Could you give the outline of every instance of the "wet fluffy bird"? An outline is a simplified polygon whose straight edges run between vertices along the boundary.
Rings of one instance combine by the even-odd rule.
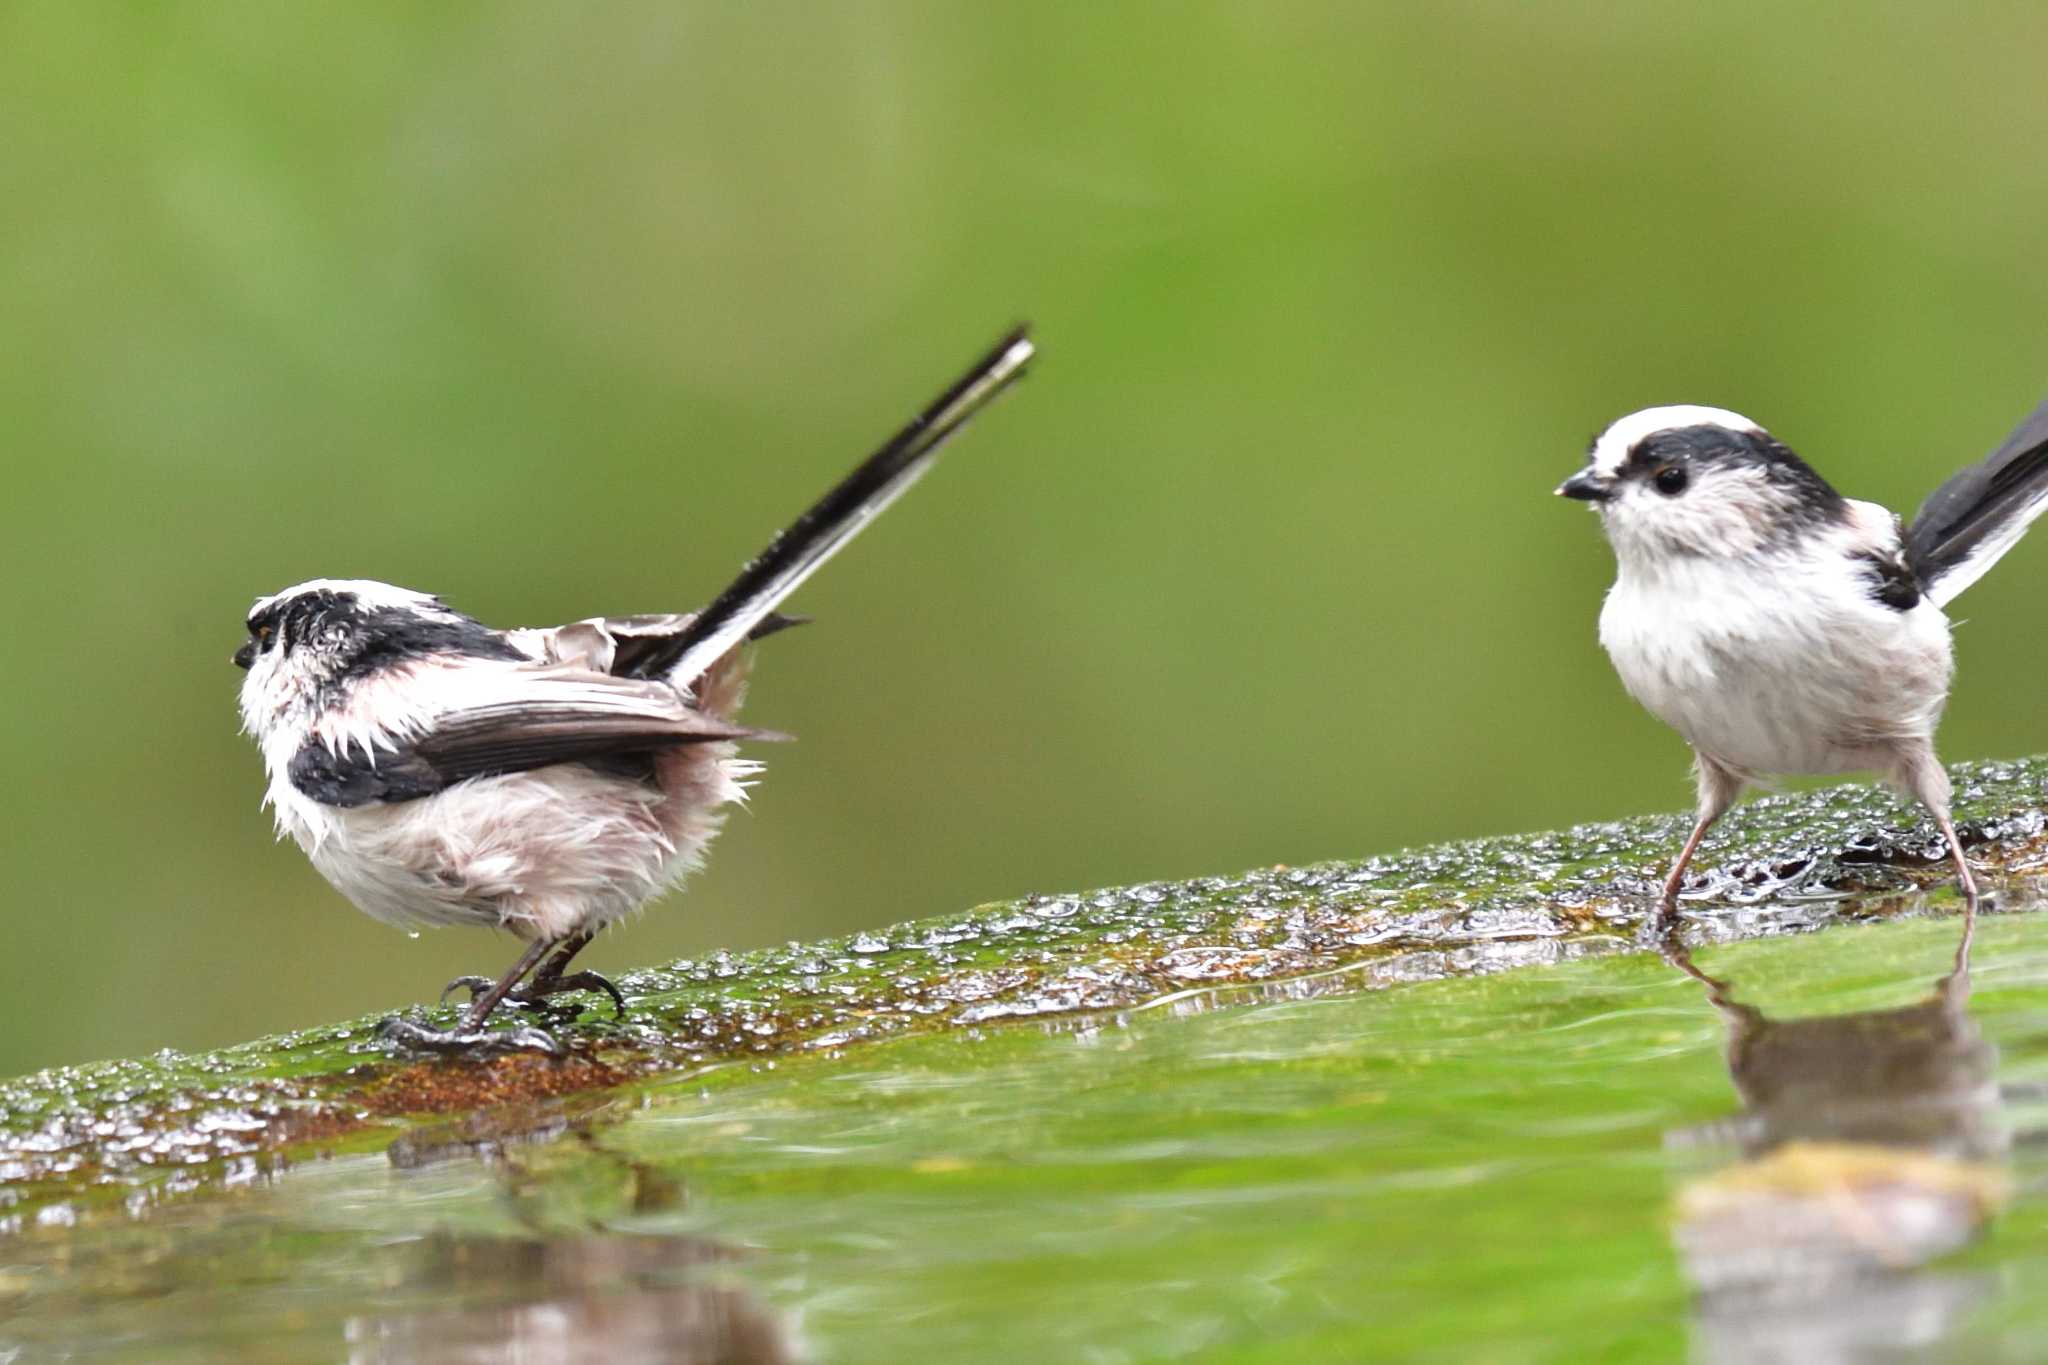
[[[1934,734],[1950,688],[1952,658],[1946,606],[2011,548],[2048,502],[2048,403],[2042,406],[1987,458],[1940,485],[1909,524],[1877,504],[1848,499],[1755,422],[1722,408],[1656,407],[1620,418],[1594,439],[1586,466],[1555,491],[1595,505],[1617,560],[1617,576],[1600,616],[1600,637],[1630,695],[1685,737],[1695,752],[1698,818],[1664,885],[1659,918],[1669,924],[1685,870],[1707,832],[1747,784],[1769,775],[1874,771],[1928,808],[1948,843],[1969,910],[1977,908],[1977,890],[1950,818],[1950,783],[1935,754]]]
[[[528,942],[525,953],[500,979],[462,978],[474,997],[462,1030],[444,1033],[393,1020],[390,1031],[411,1044],[460,1050],[504,1038],[477,1031],[503,998],[532,1003],[566,989],[617,990],[596,974],[565,969],[595,934],[693,871],[756,764],[737,758],[738,741],[779,737],[736,723],[748,668],[748,643],[792,622],[775,609],[816,569],[928,469],[942,444],[1023,372],[1034,350],[1020,328],[777,538],[707,609],[687,615],[596,617],[555,628],[495,631],[429,595],[368,580],[313,580],[258,601],[233,661],[248,671],[239,696],[244,727],[260,744],[277,823],[347,899],[377,918],[401,925],[473,924],[507,928]],[[525,1029],[509,1037],[522,1046],[551,1047],[547,1035]]]

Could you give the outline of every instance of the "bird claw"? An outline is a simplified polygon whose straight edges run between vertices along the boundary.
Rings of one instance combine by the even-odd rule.
[[[491,987],[493,983],[489,978],[476,975],[469,975],[456,978],[447,983],[438,997],[440,1002],[445,1002],[450,994],[458,989],[466,989],[470,991],[472,1001]]]
[[[628,1011],[622,992],[608,979],[596,971],[584,970],[530,983],[512,989],[505,994],[504,1000],[532,1009],[545,1009],[551,996],[574,990],[600,992],[610,997],[615,1007],[615,1017],[623,1018]],[[455,978],[444,987],[439,999],[445,1003],[449,995],[459,989],[467,989],[473,1002],[495,984],[487,977],[470,975]]]
[[[1683,923],[1680,910],[1675,900],[1660,900],[1641,921],[1634,936],[1634,943],[1637,948],[1658,953],[1667,953],[1682,942]]]
[[[382,1021],[377,1031],[382,1040],[406,1051],[470,1059],[480,1059],[524,1052],[536,1052],[555,1057],[563,1056],[564,1050],[559,1040],[538,1029],[526,1028],[500,1031],[466,1028],[438,1030],[395,1015]]]
[[[549,997],[558,993],[574,990],[600,992],[609,996],[615,1007],[615,1017],[623,1018],[627,1011],[622,993],[609,979],[595,971],[581,970],[574,973],[563,975],[515,989],[507,998],[527,1006],[539,1006]]]

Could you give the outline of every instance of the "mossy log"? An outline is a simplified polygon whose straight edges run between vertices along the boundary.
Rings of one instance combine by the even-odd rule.
[[[427,1115],[444,1122],[514,1102],[591,1093],[737,1061],[764,1062],[783,1052],[843,1049],[904,1034],[1159,1005],[1192,990],[1304,994],[1490,971],[1631,946],[1688,819],[1671,815],[1430,847],[1389,856],[1070,894],[1039,894],[833,941],[674,963],[621,976],[630,1011],[615,1021],[604,1006],[549,1019],[564,1055],[514,1054],[471,1060],[408,1057],[379,1040],[375,1016],[195,1055],[166,1052],[134,1060],[53,1069],[0,1085],[0,1231],[62,1208],[64,1217],[250,1175],[330,1151],[384,1148]],[[1687,896],[1689,935],[1717,940],[1818,929],[1837,921],[1959,906],[1932,823],[1877,787],[1848,785],[1754,801],[1728,817],[1706,848]],[[2048,758],[1956,766],[1958,825],[2001,909],[2032,903],[2048,852]],[[418,1016],[450,1024],[454,1007]]]

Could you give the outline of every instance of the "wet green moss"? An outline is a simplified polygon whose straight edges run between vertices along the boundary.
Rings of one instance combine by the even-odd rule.
[[[68,1209],[149,1197],[330,1150],[381,1147],[428,1115],[458,1115],[550,1097],[604,1093],[625,1084],[736,1060],[832,1050],[911,1034],[1143,1007],[1188,992],[1232,988],[1282,995],[1379,986],[1560,960],[1628,944],[1688,820],[1675,814],[1533,835],[1455,843],[1375,858],[1067,894],[1035,895],[842,939],[675,963],[622,976],[632,1010],[620,1021],[601,1010],[552,1020],[568,1055],[420,1061],[392,1053],[368,1018],[220,1050],[55,1069],[0,1085],[0,1224],[30,1219],[59,1202]],[[1942,848],[1930,822],[1880,789],[1852,785],[1755,801],[1732,814],[1706,848],[1692,902],[1703,932],[1718,939],[1801,931],[1894,913],[1920,888],[1946,886]],[[2048,844],[2048,758],[1957,766],[1957,814],[1973,856],[2009,898],[2023,897]],[[421,1016],[450,1023],[452,1009]]]

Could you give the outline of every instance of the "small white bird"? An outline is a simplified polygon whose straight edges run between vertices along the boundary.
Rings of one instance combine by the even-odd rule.
[[[1977,908],[1978,892],[1951,821],[1949,782],[1933,744],[1953,674],[1949,622],[1942,609],[2010,549],[2048,502],[2048,404],[2042,406],[1987,458],[1943,483],[1907,525],[1880,505],[1845,498],[1758,424],[1725,409],[1690,406],[1657,407],[1620,418],[1593,440],[1586,466],[1555,491],[1594,504],[1616,555],[1618,575],[1600,616],[1600,638],[1630,695],[1687,739],[1695,754],[1698,818],[1665,883],[1657,920],[1670,925],[1685,870],[1707,832],[1749,783],[1767,775],[1873,771],[1929,808],[1950,849],[1969,912]]]
[[[472,924],[508,928],[530,945],[503,977],[458,979],[473,994],[464,1029],[445,1033],[392,1019],[386,1032],[411,1045],[457,1051],[506,1043],[552,1049],[546,1034],[485,1035],[478,1030],[503,998],[532,1004],[566,989],[603,989],[624,1012],[618,990],[596,973],[564,970],[595,934],[694,870],[756,765],[736,758],[736,740],[782,738],[735,723],[749,666],[747,643],[791,623],[776,606],[929,468],[943,443],[1024,372],[1034,347],[1019,328],[770,544],[711,605],[695,615],[596,617],[557,628],[496,631],[446,606],[439,598],[368,580],[313,580],[258,601],[233,661],[247,671],[239,699],[244,726],[261,747],[278,828],[296,840],[325,878],[363,911],[397,925]]]

